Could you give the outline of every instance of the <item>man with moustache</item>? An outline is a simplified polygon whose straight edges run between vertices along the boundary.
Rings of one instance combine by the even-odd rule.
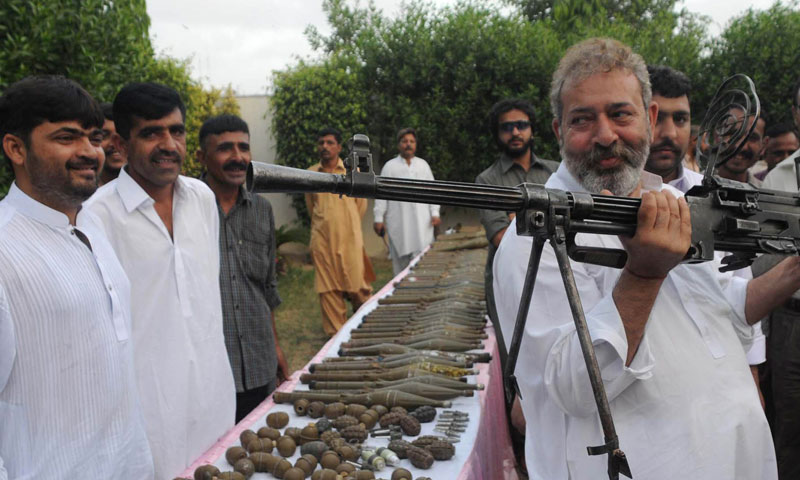
[[[117,178],[119,174],[120,169],[125,165],[126,161],[114,144],[113,137],[116,133],[113,118],[113,107],[111,103],[106,102],[101,104],[102,111],[105,118],[102,130],[103,136],[102,147],[105,154],[105,158],[98,181],[98,185],[101,186]]]
[[[796,131],[792,125],[788,123],[777,123],[766,129],[765,134],[764,149],[763,158],[767,167],[760,172],[756,173],[755,177],[763,181],[769,172],[782,161],[791,155],[800,148],[800,140]]]
[[[315,270],[315,287],[320,299],[323,331],[330,336],[334,336],[347,320],[345,299],[351,302],[354,312],[372,295],[371,282],[375,280],[375,275],[363,244],[361,220],[367,209],[367,199],[346,197],[329,193],[312,193],[305,195],[306,206],[311,219],[311,232],[310,247]],[[344,164],[339,155],[341,151],[341,131],[327,126],[318,132],[317,139],[317,150],[320,162],[308,168],[309,171],[345,174]]]
[[[648,72],[642,58],[617,40],[594,38],[570,47],[560,62],[551,85],[552,124],[564,160],[545,186],[566,191],[601,193],[641,197],[636,234],[630,238],[581,233],[576,240],[579,245],[627,250],[627,261],[623,270],[571,262],[619,438],[634,478],[662,479],[683,478],[776,478],[775,460],[770,433],[741,348],[752,336],[750,325],[769,311],[769,301],[753,302],[760,297],[779,302],[800,285],[800,262],[791,258],[766,274],[770,282],[749,282],[745,307],[730,305],[710,264],[681,264],[692,239],[689,209],[677,190],[663,185],[659,177],[643,172],[659,107],[652,102]],[[607,470],[607,457],[587,455],[586,446],[601,444],[603,436],[583,357],[554,252],[548,243],[544,247],[516,371],[527,425],[526,456],[531,479],[598,478]],[[518,235],[515,224],[510,224],[493,264],[499,318],[505,332],[511,330],[516,316],[532,240]]]
[[[275,253],[275,222],[270,201],[259,195],[252,194],[244,188],[247,168],[251,161],[248,124],[235,115],[220,115],[204,121],[199,133],[200,148],[197,152],[197,161],[207,169],[203,179],[216,196],[220,225],[219,245],[221,262],[220,281],[225,341],[236,387],[236,424],[261,403],[289,375],[287,362],[277,340],[273,311],[282,303],[277,288]]]
[[[796,160],[800,154],[800,148],[791,155],[778,163],[773,170],[768,173],[764,180],[763,188],[768,189],[796,192],[799,190],[796,172]],[[800,79],[799,77],[792,91],[792,115],[795,127],[800,129]]]
[[[800,376],[796,367],[800,358],[800,347],[795,330],[800,331],[800,290],[794,293],[791,298],[773,310],[765,324],[765,331],[767,335],[767,354],[769,362],[769,377],[774,408],[773,429],[779,476],[782,480],[794,479],[800,477],[800,396]],[[797,185],[795,160],[800,154],[800,149],[796,151],[780,162],[765,177],[763,188],[797,193]],[[764,255],[755,260],[752,268],[755,276],[767,271],[774,265],[782,260],[781,255]],[[792,90],[794,95],[792,109],[795,125],[800,125],[800,110],[797,106],[800,95],[800,79]]]
[[[55,76],[34,76],[9,85],[0,98],[0,150],[13,169],[15,179],[7,196],[0,203],[0,479],[60,479],[64,478],[153,479],[153,466],[135,381],[131,323],[130,284],[97,218],[80,205],[96,190],[97,172],[104,155],[101,147],[103,116],[99,106],[84,89],[71,80]]]
[[[717,166],[716,173],[719,177],[750,184],[755,187],[761,187],[762,183],[749,169],[759,160],[762,148],[765,129],[765,120],[761,115],[756,121],[756,126],[738,153],[723,164]]]
[[[538,158],[533,151],[533,135],[532,126],[535,119],[535,111],[533,105],[524,99],[509,98],[498,101],[491,107],[488,117],[489,127],[496,144],[502,153],[493,164],[477,176],[475,182],[481,184],[508,186],[516,186],[522,183],[530,183],[543,184],[558,167],[558,162]],[[514,213],[489,210],[480,210],[480,220],[486,232],[489,246],[485,275],[487,309],[491,318],[496,321],[496,311],[492,289],[492,264],[495,253],[509,224],[514,217]]]
[[[702,184],[703,175],[684,167],[683,161],[689,147],[691,136],[691,116],[689,98],[692,83],[684,73],[667,66],[649,65],[648,69],[652,93],[652,101],[658,105],[658,113],[655,127],[653,131],[653,141],[645,167],[645,171],[661,176],[663,182],[674,187],[684,194],[692,187]],[[718,272],[719,279],[732,305],[743,301],[747,282],[753,277],[749,268],[727,272]],[[760,322],[753,325],[754,335],[751,345],[746,351],[754,381],[761,395],[758,366],[766,361],[765,339]],[[723,252],[716,252],[717,261],[720,262],[727,254]]]
[[[488,125],[495,143],[501,151],[500,157],[489,167],[476,177],[475,182],[481,184],[508,186],[516,186],[523,183],[544,184],[558,167],[558,162],[538,158],[533,151],[533,123],[535,119],[535,110],[530,102],[517,98],[507,98],[494,103],[488,115]],[[479,210],[481,224],[484,228],[489,242],[487,259],[484,276],[487,311],[495,326],[495,333],[502,344],[505,337],[510,337],[512,331],[502,331],[497,321],[497,312],[493,290],[492,264],[495,254],[505,232],[514,217],[514,213],[491,210]],[[519,401],[515,400],[510,413],[513,429],[512,436],[516,447],[522,447],[525,422],[519,407]],[[501,348],[500,356],[501,364],[505,365],[506,349]]]
[[[392,261],[395,276],[408,266],[409,262],[434,241],[434,228],[441,224],[438,205],[383,200],[376,198],[374,206],[374,231],[381,237],[388,233],[389,254]],[[417,145],[416,131],[412,128],[402,128],[397,135],[399,155],[386,163],[381,170],[380,176],[390,177],[435,180],[428,163],[423,159],[415,156]]]
[[[185,107],[178,93],[169,87],[155,83],[131,83],[122,88],[113,102],[117,147],[128,160],[117,179],[104,186],[86,203],[86,207],[98,216],[132,284],[133,306],[132,336],[134,343],[137,381],[143,404],[148,438],[154,458],[156,478],[172,478],[183,470],[234,425],[235,387],[224,341],[220,288],[219,218],[214,194],[203,182],[179,175],[186,148]]]
[[[652,101],[658,104],[658,115],[653,134],[654,138],[645,167],[646,171],[661,176],[664,182],[685,193],[689,188],[702,182],[703,175],[682,166],[690,144],[691,134],[691,116],[689,98],[692,83],[684,73],[667,66],[649,65],[648,69],[652,91]]]

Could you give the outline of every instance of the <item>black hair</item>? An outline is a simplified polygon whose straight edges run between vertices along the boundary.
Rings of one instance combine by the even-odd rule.
[[[692,87],[691,82],[687,75],[682,72],[668,66],[660,65],[648,65],[647,67],[650,77],[651,86],[653,95],[658,95],[668,98],[676,98],[686,95],[688,100],[690,93]]]
[[[206,120],[202,125],[199,132],[199,142],[201,150],[205,148],[205,140],[210,135],[216,135],[228,132],[242,132],[249,135],[249,129],[247,123],[238,116],[230,114],[217,115]]]
[[[113,113],[113,104],[110,102],[104,102],[100,104],[101,109],[105,119],[108,120],[112,121],[114,120]]]
[[[417,134],[415,129],[411,127],[407,127],[399,130],[397,134],[397,141],[399,142],[404,136],[409,134],[413,135],[415,140],[417,140]]]
[[[784,122],[780,122],[769,126],[765,131],[765,137],[774,138],[788,133],[792,133],[799,138],[797,132],[792,124]]]
[[[509,98],[498,101],[491,108],[488,117],[488,122],[491,133],[496,143],[500,146],[499,137],[499,117],[503,114],[511,110],[520,110],[528,116],[529,121],[533,124],[535,120],[535,110],[533,105],[526,100],[517,98]]]
[[[165,117],[177,108],[185,121],[186,108],[177,91],[165,85],[151,82],[144,83],[131,83],[123,87],[117,95],[113,103],[113,116],[117,133],[127,141],[130,137],[130,131],[133,125],[135,116],[147,120],[153,120]]]
[[[30,144],[30,135],[33,129],[46,122],[78,121],[85,130],[91,127],[102,128],[104,121],[100,106],[89,93],[76,82],[62,76],[50,75],[38,75],[25,78],[7,87],[0,98],[0,140],[8,133],[20,137],[28,148]]]
[[[330,135],[334,136],[338,144],[341,144],[341,139],[342,135],[340,130],[332,127],[325,127],[320,130],[317,134],[317,140],[325,136]]]

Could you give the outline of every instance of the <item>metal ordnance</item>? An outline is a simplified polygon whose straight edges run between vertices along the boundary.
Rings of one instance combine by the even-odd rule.
[[[461,369],[446,367],[439,365],[434,365],[423,362],[418,364],[390,369],[358,370],[340,371],[327,371],[303,374],[300,377],[302,383],[307,383],[313,380],[336,381],[351,381],[394,380],[432,374],[453,378],[462,377],[468,375],[474,375],[478,372],[468,369]]]
[[[478,340],[462,339],[440,334],[438,335],[417,335],[405,338],[401,337],[392,338],[364,339],[352,339],[341,344],[341,348],[349,348],[373,345],[383,343],[395,343],[412,346],[412,345],[427,344],[433,349],[451,351],[465,351],[482,348],[482,343]]]
[[[374,388],[362,388],[347,390],[350,394],[387,391],[394,391],[410,393],[432,399],[441,400],[449,400],[463,396],[474,396],[474,390],[458,390],[431,384],[411,382],[384,387]],[[310,387],[314,392],[319,393],[334,394],[341,393],[341,389],[323,389],[319,387],[319,383],[333,383],[331,382],[320,382],[315,384],[315,388]]]
[[[431,351],[430,349],[424,348],[418,348],[406,345],[383,343],[366,347],[348,348],[341,348],[338,355],[347,356],[376,355],[383,355],[397,353],[402,353],[414,351]],[[466,355],[470,356],[471,360],[476,363],[485,363],[491,360],[490,354],[483,352],[478,353],[460,352],[449,352],[439,351],[440,354],[461,355]]]
[[[373,392],[362,394],[318,394],[314,392],[300,391],[293,392],[275,392],[272,399],[277,403],[292,403],[300,399],[306,399],[310,401],[321,401],[327,403],[341,402],[347,404],[356,403],[368,406],[379,404],[389,407],[400,406],[406,408],[414,408],[425,405],[448,408],[453,404],[449,401],[443,401],[431,399],[408,393],[393,391],[387,391]]]
[[[455,390],[484,390],[484,384],[472,384],[448,377],[437,375],[424,375],[391,381],[380,380],[376,381],[309,381],[309,388],[314,389],[335,390],[346,391],[350,389],[362,389],[366,388],[381,389],[412,382],[439,386]]]
[[[444,358],[423,355],[408,355],[401,358],[388,358],[381,360],[366,360],[354,361],[313,363],[309,367],[309,372],[314,373],[320,371],[333,371],[356,370],[373,369],[380,368],[387,369],[400,367],[410,365],[421,362],[425,362],[457,368],[472,368],[472,362],[459,362]]]

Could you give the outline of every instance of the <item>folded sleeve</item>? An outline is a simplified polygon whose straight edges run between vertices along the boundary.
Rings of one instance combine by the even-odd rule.
[[[586,316],[587,323],[607,396],[610,402],[627,389],[634,381],[650,379],[654,365],[654,359],[645,333],[630,366],[625,366],[628,348],[627,339],[622,321],[611,295],[606,295]],[[578,416],[586,416],[595,414],[597,410],[583,355],[574,325],[565,325],[560,336],[550,350],[545,366],[544,382],[550,396],[567,414]]]

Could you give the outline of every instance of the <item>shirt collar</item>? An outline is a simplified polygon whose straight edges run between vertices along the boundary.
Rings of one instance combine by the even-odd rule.
[[[67,215],[45,205],[34,199],[17,187],[16,182],[13,182],[11,188],[3,201],[20,213],[39,222],[53,227],[62,228],[68,228],[70,225]]]
[[[154,199],[128,174],[127,170],[130,166],[126,166],[121,169],[117,181],[116,188],[127,211],[129,213],[144,205],[149,205],[155,203]],[[175,181],[174,190],[174,198],[184,198],[185,180],[180,174]]]
[[[243,185],[239,187],[239,193],[238,200],[236,200],[240,203],[248,203],[248,204],[252,203],[252,195]]]
[[[500,166],[504,174],[508,172],[516,163],[506,154],[502,153],[499,160]],[[531,151],[531,161],[530,168],[534,167],[538,160],[534,153]]]
[[[239,188],[237,199],[237,204],[246,203],[252,203],[252,198],[251,194],[242,184]],[[208,173],[209,172],[205,171],[200,175],[199,179],[208,185]]]
[[[337,159],[337,164],[334,169],[332,173],[345,172],[345,168],[343,162],[344,161],[340,158]],[[314,171],[318,171],[322,172],[323,170],[323,166],[321,161],[315,165],[316,170]]]

